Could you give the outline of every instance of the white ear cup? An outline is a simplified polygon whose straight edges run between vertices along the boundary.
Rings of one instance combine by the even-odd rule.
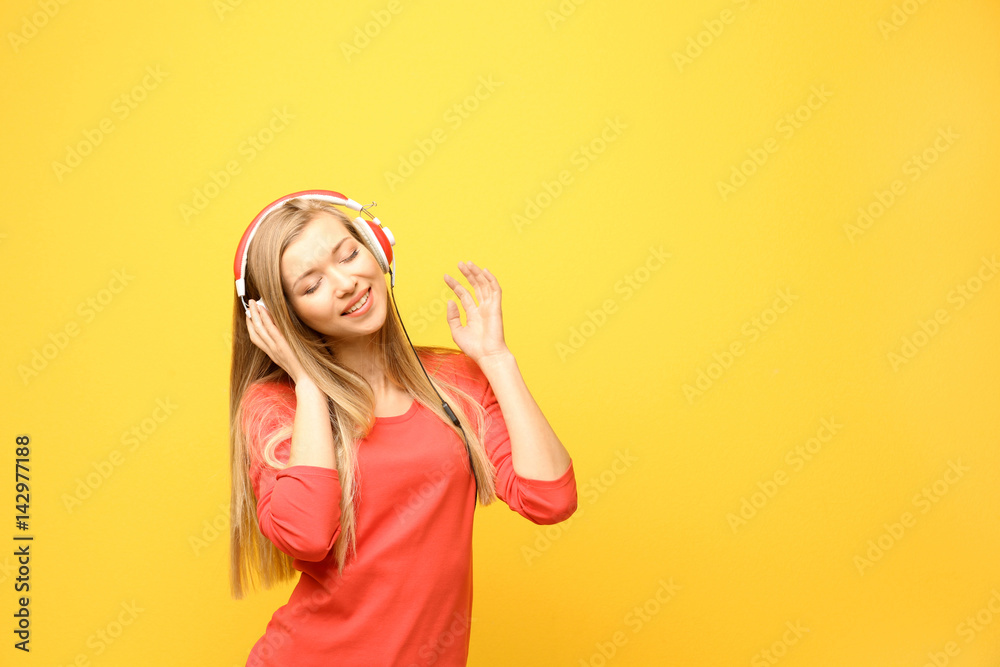
[[[354,221],[356,227],[365,240],[365,244],[376,260],[383,273],[388,273],[390,269],[386,256],[371,229],[362,217],[357,217]]]
[[[267,311],[267,307],[265,303],[261,300],[256,300],[257,305],[264,308]],[[245,310],[246,314],[252,318],[252,316],[248,307]]]

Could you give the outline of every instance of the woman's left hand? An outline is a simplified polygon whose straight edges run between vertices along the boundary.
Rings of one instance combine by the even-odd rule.
[[[447,319],[454,341],[464,353],[479,364],[484,360],[510,352],[504,340],[501,307],[501,289],[497,280],[487,269],[481,269],[472,262],[459,262],[458,266],[472,286],[479,301],[478,305],[468,291],[456,280],[446,273],[444,279],[447,285],[455,292],[466,312],[466,325],[462,325],[458,305],[449,300],[447,306]]]

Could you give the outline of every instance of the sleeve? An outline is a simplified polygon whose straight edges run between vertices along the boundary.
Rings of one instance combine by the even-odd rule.
[[[509,435],[504,418],[498,401],[487,379],[474,361],[462,354],[461,373],[470,379],[473,387],[469,393],[478,399],[485,411],[485,429],[484,444],[488,455],[497,470],[496,481],[496,493],[511,509],[534,523],[542,525],[558,523],[570,517],[577,508],[577,489],[572,459],[566,471],[559,478],[552,480],[539,480],[523,477],[514,472]]]
[[[251,394],[244,410],[244,426],[251,449],[249,474],[257,503],[257,514],[260,531],[281,551],[294,558],[306,561],[322,561],[329,553],[340,531],[340,509],[341,489],[336,469],[306,465],[295,465],[280,470],[267,465],[261,456],[268,436],[276,430],[292,423],[294,418],[294,395],[281,397],[276,389],[258,389]],[[289,461],[291,441],[290,435],[279,443],[275,450],[275,458],[285,464]]]

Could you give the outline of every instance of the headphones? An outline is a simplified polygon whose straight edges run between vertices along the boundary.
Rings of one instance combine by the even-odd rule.
[[[245,300],[246,292],[245,280],[249,246],[261,222],[271,213],[289,201],[297,198],[326,201],[336,205],[345,206],[356,212],[363,212],[372,219],[366,220],[360,216],[354,218],[353,223],[365,241],[365,244],[375,257],[382,272],[390,274],[390,291],[394,287],[395,277],[395,256],[393,250],[395,239],[390,230],[382,225],[381,221],[360,204],[336,191],[315,189],[299,191],[282,197],[272,202],[257,214],[244,233],[238,245],[234,262],[235,285],[237,293],[247,315],[249,315],[248,305]],[[402,328],[418,362],[432,388],[442,403],[443,409],[454,425],[459,428],[465,441],[470,464],[470,470],[476,485],[475,503],[478,496],[478,480],[475,476],[470,446],[466,435],[457,417],[431,382],[428,374],[415,350],[402,322],[393,292],[392,301]],[[257,302],[266,308],[262,300]]]
[[[263,219],[290,200],[297,198],[325,201],[338,205],[345,206],[357,212],[363,212],[373,219],[369,221],[359,216],[354,219],[354,226],[360,233],[366,245],[375,257],[383,273],[389,273],[391,286],[394,287],[395,273],[395,259],[392,247],[396,244],[394,237],[389,229],[381,226],[381,222],[359,203],[338,192],[327,190],[304,190],[287,195],[276,200],[264,208],[253,220],[243,235],[237,249],[234,267],[236,291],[243,305],[245,312],[249,314],[248,306],[245,300],[245,276],[250,242]]]

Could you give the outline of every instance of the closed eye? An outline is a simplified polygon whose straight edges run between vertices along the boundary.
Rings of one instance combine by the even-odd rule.
[[[359,249],[355,248],[353,252],[347,257],[341,262],[343,263],[353,261],[359,253]],[[314,292],[318,287],[322,280],[322,276],[318,281],[303,293],[306,294],[310,294]]]

